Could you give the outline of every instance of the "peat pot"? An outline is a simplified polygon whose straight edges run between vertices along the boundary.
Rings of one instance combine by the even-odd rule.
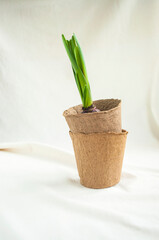
[[[70,136],[72,140],[75,155],[81,184],[87,187],[92,188],[104,188],[112,186],[118,183],[120,179],[123,159],[127,135],[127,131],[122,130],[121,121],[121,100],[115,99],[101,99],[93,102],[96,108],[100,110],[99,112],[86,113],[82,113],[82,105],[78,105],[65,110],[63,114],[66,120],[70,130]]]
[[[98,100],[93,102],[96,107],[100,110],[100,112],[86,113],[82,113],[82,105],[78,105],[70,108],[63,113],[71,132],[75,133],[78,132],[86,133],[99,132],[121,132],[122,128],[121,127],[121,100],[115,99],[105,99],[101,100]]]
[[[104,188],[112,186],[116,184],[120,181],[122,166],[125,147],[127,135],[127,131],[123,130],[119,133],[102,132],[104,133],[91,133],[87,134],[83,133],[75,133],[69,132],[72,140],[75,155],[81,184],[87,187],[92,188]]]

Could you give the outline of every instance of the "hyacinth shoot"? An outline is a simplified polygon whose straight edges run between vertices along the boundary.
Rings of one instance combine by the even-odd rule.
[[[91,94],[90,86],[87,75],[86,68],[82,52],[79,44],[75,35],[74,33],[72,37],[70,40],[66,40],[63,34],[62,35],[62,39],[67,53],[71,63],[73,72],[77,86],[82,102],[84,111],[85,110],[90,109],[95,109],[93,110],[91,111],[96,111],[95,108],[93,108],[93,104]]]

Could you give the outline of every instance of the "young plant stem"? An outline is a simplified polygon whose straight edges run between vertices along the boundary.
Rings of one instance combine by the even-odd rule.
[[[82,102],[83,106],[82,111],[83,109],[83,113],[97,112],[101,110],[96,109],[96,108],[93,104],[92,98],[91,95],[90,85],[88,80],[86,68],[83,56],[82,51],[75,35],[74,33],[72,37],[70,40],[66,40],[63,34],[62,35],[62,39],[67,53],[71,63],[74,76],[76,83]]]

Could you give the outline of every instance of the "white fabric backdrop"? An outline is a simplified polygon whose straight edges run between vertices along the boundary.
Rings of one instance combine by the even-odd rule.
[[[72,151],[72,147],[68,132],[68,128],[62,115],[63,111],[71,106],[81,103],[68,58],[65,51],[61,38],[63,32],[68,39],[75,32],[83,50],[91,86],[93,99],[112,98],[122,98],[122,105],[123,128],[129,131],[129,146],[159,146],[153,135],[153,131],[159,139],[159,97],[158,93],[159,85],[159,74],[158,70],[159,54],[159,1],[123,0],[119,1],[103,0],[96,1],[86,0],[75,1],[71,0],[65,1],[45,0],[47,1],[31,0],[0,0],[0,111],[0,142],[35,141],[51,144],[57,147]]]
[[[159,97],[158,93],[159,85],[159,1],[155,0],[112,0],[93,0],[66,1],[62,0],[0,0],[0,123],[0,148],[6,151],[0,151],[0,240],[41,240],[88,239],[97,240],[106,239],[155,240],[159,239],[159,184],[158,180],[159,172]],[[61,34],[64,33],[68,39],[74,31],[80,43],[84,54],[91,86],[93,99],[110,98],[122,98],[122,112],[123,128],[129,131],[121,181],[117,186],[108,189],[94,190],[85,188],[80,185],[74,157],[70,154],[50,147],[43,143],[72,152],[72,145],[68,133],[68,128],[62,115],[64,110],[81,102],[72,73],[70,64],[61,40]],[[30,142],[38,142],[41,144],[34,144]]]
[[[0,239],[5,240],[63,240],[67,239],[74,240],[117,240],[121,239],[126,240],[159,240],[159,183],[158,179],[159,173],[159,166],[158,162],[159,156],[159,150],[152,151],[148,150],[135,152],[128,151],[124,160],[129,159],[129,163],[125,161],[121,180],[119,184],[113,187],[105,189],[89,189],[80,185],[74,157],[71,154],[54,149],[47,146],[34,144],[9,145],[13,148],[6,151],[0,151],[0,235]]]

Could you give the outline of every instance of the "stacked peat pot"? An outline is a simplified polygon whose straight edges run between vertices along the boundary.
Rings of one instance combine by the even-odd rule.
[[[98,100],[93,102],[96,108],[100,110],[99,112],[86,113],[82,113],[82,105],[75,106],[66,110],[63,114],[67,122],[70,129],[70,135],[72,140],[81,184],[86,187],[93,188],[104,188],[112,186],[116,184],[120,181],[121,172],[124,153],[127,135],[127,131],[122,130],[121,123],[121,100],[115,99],[104,99],[102,100]]]

